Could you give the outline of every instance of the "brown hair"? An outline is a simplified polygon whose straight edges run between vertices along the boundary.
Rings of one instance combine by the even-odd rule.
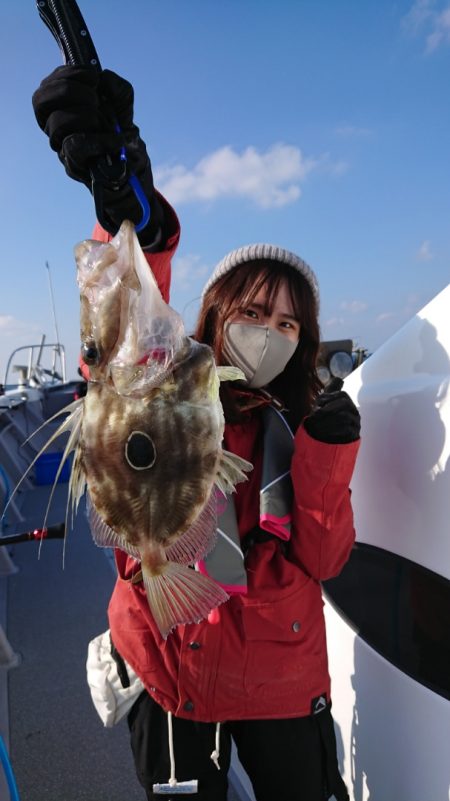
[[[283,372],[267,387],[268,391],[282,401],[286,408],[286,415],[294,430],[310,410],[314,399],[322,387],[316,372],[316,363],[320,340],[317,303],[309,283],[297,269],[278,261],[262,260],[248,262],[236,267],[217,280],[205,294],[194,334],[194,338],[211,346],[218,364],[223,364],[222,348],[225,322],[238,310],[242,310],[251,304],[263,285],[267,285],[266,313],[270,314],[281,283],[286,280],[295,314],[301,325],[299,345]],[[243,419],[234,382],[225,382],[221,387],[221,397],[227,422],[237,422]]]

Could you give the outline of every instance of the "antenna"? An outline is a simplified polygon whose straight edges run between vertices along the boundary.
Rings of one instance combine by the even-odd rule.
[[[57,345],[59,346],[60,342],[58,328],[57,324],[55,304],[51,277],[50,266],[47,260],[45,263],[47,269],[48,275],[49,288],[51,300],[52,309],[54,325]]]

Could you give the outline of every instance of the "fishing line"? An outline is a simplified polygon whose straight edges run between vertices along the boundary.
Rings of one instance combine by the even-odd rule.
[[[57,323],[55,304],[54,297],[50,268],[48,260],[45,263],[47,271],[52,310],[54,326],[55,330],[56,340],[58,347],[60,342],[59,333]]]

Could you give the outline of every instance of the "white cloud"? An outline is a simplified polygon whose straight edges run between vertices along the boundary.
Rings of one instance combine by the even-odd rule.
[[[39,331],[39,327],[29,322],[22,321],[10,315],[0,315],[0,330],[2,337],[15,337],[19,335],[29,334],[34,336]]]
[[[366,302],[358,300],[341,301],[338,307],[334,309],[335,314],[322,322],[321,328],[324,339],[350,338],[355,339],[353,331],[355,325],[361,325],[361,318],[366,322],[366,317],[360,318],[357,323],[354,315],[364,312],[369,308]]]
[[[402,20],[402,24],[405,31],[414,35],[424,34],[426,42],[426,53],[432,53],[441,45],[450,43],[450,5],[447,1],[445,6],[437,9],[435,0],[416,0],[408,13]]]
[[[328,327],[333,327],[345,325],[345,319],[341,317],[332,317],[325,321],[324,325]]]
[[[368,305],[366,302],[358,300],[354,300],[350,301],[344,301],[339,305],[342,310],[348,311],[353,314],[362,312],[368,309]]]
[[[301,195],[300,185],[312,170],[319,165],[320,160],[313,158],[305,158],[300,149],[294,146],[278,143],[262,153],[252,146],[239,153],[229,146],[223,147],[205,156],[191,170],[182,165],[162,166],[155,170],[155,180],[160,190],[173,203],[200,201],[212,201],[221,197],[241,197],[248,198],[262,208],[280,207],[296,201]],[[330,165],[328,170],[339,169],[339,165]]]
[[[12,316],[8,315],[0,315],[0,330],[3,332],[7,333],[10,326],[12,326],[15,322],[14,318]]]
[[[345,160],[333,161],[329,153],[323,153],[316,163],[317,168],[325,173],[335,177],[339,177],[344,174],[349,170],[350,166]]]
[[[334,163],[328,162],[327,166],[327,170],[331,175],[339,177],[344,174],[348,172],[349,168],[349,164],[343,160],[338,160],[340,161]]]
[[[421,28],[432,18],[435,12],[433,10],[434,0],[415,0],[409,12],[404,17],[402,20],[402,25],[405,30],[414,34],[418,33]]]
[[[8,362],[13,353],[13,351],[21,347],[25,347],[31,343],[38,343],[41,338],[42,331],[35,323],[20,320],[9,314],[0,314],[0,381],[3,381],[4,373]],[[23,352],[14,357],[13,364],[24,363],[24,361],[28,356],[28,352]],[[9,371],[8,382],[16,380]]]
[[[431,52],[435,50],[443,43],[450,43],[450,6],[449,6],[437,15],[433,22],[433,31],[427,36],[426,45],[427,52]]]
[[[186,288],[192,286],[193,281],[198,278],[205,278],[209,273],[211,268],[202,263],[200,255],[195,254],[188,254],[174,258],[173,264],[174,286]]]
[[[393,312],[381,312],[376,318],[376,322],[378,323],[386,321],[396,317],[396,314]]]
[[[336,134],[344,138],[359,138],[371,136],[374,132],[368,128],[351,125],[342,125],[336,129]]]
[[[421,245],[416,255],[419,261],[429,261],[433,259],[433,254],[431,250],[431,245],[429,240],[424,240]]]

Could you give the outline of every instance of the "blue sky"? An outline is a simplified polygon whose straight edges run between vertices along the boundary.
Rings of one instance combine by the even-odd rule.
[[[229,250],[250,242],[267,241],[297,252],[317,273],[321,290],[322,338],[349,338],[371,350],[376,349],[448,283],[450,271],[450,187],[448,161],[450,123],[450,3],[446,0],[229,0],[128,0],[79,0],[103,65],[127,77],[136,88],[135,119],[148,146],[157,184],[176,208],[182,224],[182,239],[174,265],[172,305],[184,314],[188,327],[195,318],[202,286],[217,261]],[[54,342],[54,328],[45,262],[50,264],[60,337],[66,348],[70,375],[75,375],[79,342],[79,306],[73,255],[74,244],[91,235],[94,219],[93,202],[86,188],[69,179],[34,120],[30,97],[42,78],[62,62],[58,48],[37,14],[33,0],[20,0],[2,7],[0,61],[2,70],[1,181],[0,205],[2,226],[0,314],[0,377],[12,348],[46,337]]]

